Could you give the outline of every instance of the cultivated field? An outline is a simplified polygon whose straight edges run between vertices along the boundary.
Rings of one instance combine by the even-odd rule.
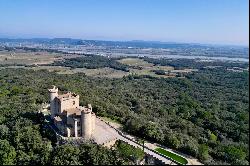
[[[164,66],[154,65],[153,63],[149,63],[143,60],[144,59],[134,58],[126,58],[119,60],[119,62],[127,65],[131,67],[130,69],[130,73],[132,74],[143,75],[149,75],[155,77],[165,77],[163,78],[174,77],[175,75],[176,74],[170,75],[158,75],[152,70],[162,70],[166,72],[173,71],[174,69],[173,67],[169,66]]]
[[[123,64],[129,65],[129,72],[122,71],[107,67],[95,69],[79,68],[75,68],[73,69],[69,67],[57,66],[43,66],[52,63],[57,60],[62,60],[68,58],[73,58],[78,57],[84,55],[68,55],[56,53],[42,52],[14,52],[0,51],[0,65],[9,65],[8,68],[23,68],[27,69],[40,70],[45,69],[49,71],[57,72],[59,74],[67,74],[84,73],[88,76],[97,77],[118,78],[122,78],[124,76],[128,76],[129,74],[144,75],[148,75],[154,77],[162,77],[166,78],[171,77],[175,77],[179,73],[187,73],[193,71],[189,69],[179,70],[174,70],[174,67],[168,66],[162,66],[156,65],[147,62],[142,59],[136,58],[125,58],[117,61]],[[155,74],[154,70],[162,70],[169,74],[162,75]],[[25,65],[37,65],[35,66],[27,66]]]
[[[125,58],[117,61],[123,64],[125,64],[131,66],[136,66],[147,67],[151,67],[155,65],[151,63],[149,63],[147,62],[142,59],[136,58]]]
[[[58,60],[62,58],[59,54],[43,52],[28,52],[23,53],[21,52],[17,53],[7,52],[1,52],[0,55],[0,64],[5,64],[12,65],[17,64],[30,65],[35,64],[33,65],[40,64],[48,64],[52,63],[56,60]]]
[[[14,64],[23,65],[37,65],[46,64],[50,64],[57,60],[61,60],[65,58],[72,58],[77,57],[82,55],[66,55],[57,53],[41,52],[13,52],[1,51],[0,54],[0,66],[2,63],[2,65],[6,64],[9,65],[16,65]]]

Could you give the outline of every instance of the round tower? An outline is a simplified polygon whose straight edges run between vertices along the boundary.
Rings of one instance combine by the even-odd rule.
[[[81,115],[81,121],[82,127],[81,125],[82,133],[82,137],[84,137],[86,139],[90,139],[92,134],[92,116],[91,111],[87,109],[88,110],[82,110]]]
[[[48,89],[48,90],[50,94],[50,105],[51,117],[53,118],[55,116],[56,110],[56,106],[55,99],[58,95],[58,87],[57,89],[54,85],[52,89]]]

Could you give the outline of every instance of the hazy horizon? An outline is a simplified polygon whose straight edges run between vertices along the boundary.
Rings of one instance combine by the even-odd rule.
[[[214,44],[219,45],[230,45],[249,46],[249,37],[248,0],[211,0],[207,1],[203,0],[158,0],[154,1],[144,0],[135,0],[117,1],[111,0],[99,1],[95,0],[89,1],[67,1],[63,0],[59,1],[56,0],[52,1],[35,1],[27,0],[19,1],[15,0],[11,1],[3,0],[0,3],[0,18],[1,22],[0,27],[0,38],[70,38],[86,40],[127,41],[138,40],[183,43]]]
[[[0,39],[23,39],[21,40],[30,39],[71,39],[88,40],[104,41],[125,42],[156,42],[170,44],[168,43],[181,44],[192,44],[203,45],[226,46],[246,47],[249,48],[249,45],[239,44],[233,44],[213,43],[195,42],[188,42],[168,41],[150,40],[146,40],[134,39],[128,40],[110,39],[97,39],[81,38],[63,37],[30,37],[25,38],[25,37],[6,36],[5,36],[0,36]]]

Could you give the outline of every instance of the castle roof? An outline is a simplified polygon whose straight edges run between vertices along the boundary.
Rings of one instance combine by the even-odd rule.
[[[74,98],[78,97],[78,95],[74,93],[68,92],[66,94],[62,94],[57,96],[58,99],[60,100],[67,99]]]
[[[80,106],[79,108],[74,108],[66,109],[65,112],[69,113],[67,114],[72,114],[81,115],[82,110],[83,111],[87,113],[87,112],[91,112],[91,110],[89,108]]]
[[[72,114],[81,115],[81,110],[78,108],[72,108],[64,110],[69,114]]]

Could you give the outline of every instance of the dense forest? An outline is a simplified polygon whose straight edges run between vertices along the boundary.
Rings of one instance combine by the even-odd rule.
[[[192,69],[202,69],[207,66],[210,66],[221,67],[224,69],[226,69],[228,67],[234,67],[236,66],[242,68],[246,68],[250,65],[249,64],[248,62],[233,62],[215,61],[207,61],[188,59],[182,60],[184,59],[176,59],[158,58],[160,59],[155,58],[143,57],[139,57],[142,59],[150,63],[152,63],[156,65],[167,66],[172,66],[176,68],[174,69],[194,68]]]
[[[85,55],[85,56],[74,58],[69,59],[65,59],[62,61],[57,61],[50,65],[57,66],[64,66],[74,68],[83,68],[94,69],[98,68],[109,67],[118,70],[127,71],[125,72],[129,71],[128,66],[124,64],[120,63],[113,58],[108,58],[103,56],[95,55]]]
[[[20,165],[38,165],[42,164],[65,165],[93,164],[98,165],[106,165],[104,164],[112,165],[135,164],[137,160],[141,160],[143,152],[139,149],[132,147],[128,144],[122,143],[116,144],[112,150],[98,145],[87,143],[76,146],[69,143],[60,145],[56,145],[56,138],[54,133],[47,126],[44,116],[40,113],[38,111],[42,102],[46,102],[48,95],[45,88],[48,84],[41,82],[43,79],[35,77],[33,72],[26,70],[19,71],[17,70],[0,70],[0,165],[11,165],[15,164]],[[47,75],[49,79],[53,79],[48,72],[42,71],[36,74],[42,76],[43,74]],[[39,82],[30,82],[30,85],[26,84],[32,77]],[[129,150],[130,153],[124,153]],[[130,157],[132,153],[133,158]]]
[[[205,164],[249,164],[249,152],[248,148],[249,138],[249,72],[233,72],[223,69],[204,69],[189,75],[185,79],[173,78],[156,78],[143,76],[131,75],[118,79],[88,77],[81,73],[70,75],[62,75],[43,70],[37,71],[22,69],[4,69],[0,70],[0,152],[0,163],[13,164],[35,164],[39,163],[48,164],[68,164],[103,163],[102,157],[107,164],[121,164],[126,162],[120,150],[112,151],[96,145],[82,145],[78,147],[68,145],[54,146],[53,140],[44,128],[42,119],[37,113],[38,105],[49,100],[47,88],[55,84],[60,90],[76,92],[80,95],[80,105],[91,103],[96,114],[100,116],[106,116],[116,120],[123,124],[126,131],[130,133],[164,145],[198,158]],[[94,149],[93,153],[87,150]],[[85,158],[87,155],[90,159]]]

